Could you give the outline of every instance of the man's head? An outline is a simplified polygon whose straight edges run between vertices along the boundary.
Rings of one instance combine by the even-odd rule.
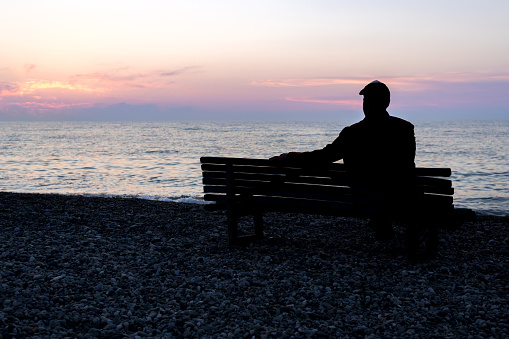
[[[380,111],[385,111],[390,103],[390,92],[387,86],[383,83],[377,80],[375,80],[367,85],[361,90],[359,94],[364,96],[363,109],[366,116],[371,114],[375,114]]]

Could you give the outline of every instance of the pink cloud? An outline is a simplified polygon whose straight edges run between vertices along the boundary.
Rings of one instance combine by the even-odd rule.
[[[86,102],[79,102],[69,103],[58,101],[51,102],[47,100],[45,101],[32,101],[16,102],[12,102],[2,108],[3,113],[9,116],[30,116],[35,117],[39,116],[54,115],[60,112],[65,112],[70,109],[79,108],[86,108],[93,107],[93,104]]]
[[[487,73],[479,72],[477,73],[445,73],[430,75],[402,76],[382,76],[368,77],[364,76],[360,77],[329,77],[307,78],[274,79],[255,81],[251,82],[253,86],[282,87],[304,87],[319,86],[342,85],[364,85],[372,81],[376,78],[388,85],[395,86],[403,86],[411,88],[421,88],[427,84],[438,83],[475,82],[505,81],[509,81],[509,73]]]
[[[351,100],[329,99],[323,99],[303,98],[299,98],[287,97],[286,100],[289,101],[301,102],[316,103],[328,104],[342,106],[345,108],[350,109],[358,109],[363,106],[362,105],[362,101],[360,100]]]
[[[197,69],[197,67],[195,66],[189,66],[187,67],[186,67],[171,71],[163,71],[159,72],[161,76],[168,77],[170,77],[178,75],[192,71]]]
[[[337,78],[296,78],[292,79],[267,80],[257,81],[253,81],[251,85],[257,86],[280,87],[300,87],[319,86],[338,85],[365,84],[368,80],[367,79]]]
[[[30,110],[36,111],[52,109],[60,109],[74,107],[88,107],[93,105],[90,103],[75,103],[53,102],[39,102],[31,101],[33,102],[26,101],[28,102],[18,103],[13,103],[12,105],[18,106],[26,108]]]
[[[92,99],[103,92],[103,89],[90,87],[83,84],[79,84],[62,81],[32,80],[6,84],[1,84],[0,89],[0,108],[5,111],[10,112],[17,112],[21,109],[28,114],[33,115],[41,114],[50,111],[60,110],[73,107],[80,106],[78,107],[89,105],[89,99]]]
[[[169,79],[182,74],[194,71],[198,67],[190,66],[174,70],[169,70],[146,72],[131,72],[129,67],[115,69],[103,72],[99,72],[80,74],[75,75],[71,79],[71,83],[101,83],[109,87],[124,87],[149,88],[164,88],[174,83],[175,82]]]
[[[25,64],[24,67],[26,73],[30,73],[32,71],[36,68],[36,65],[34,64]]]
[[[471,104],[502,107],[509,107],[509,99],[506,94],[509,87],[509,72],[501,73],[471,72],[473,73],[447,73],[426,75],[404,76],[386,76],[363,77],[327,78],[323,77],[317,78],[298,78],[258,81],[252,82],[252,86],[261,86],[285,89],[285,101],[292,101],[334,105],[341,106],[348,109],[357,109],[361,107],[363,101],[358,95],[359,90],[372,80],[377,79],[387,84],[393,94],[392,107],[467,107]]]
[[[8,95],[8,94],[17,92],[19,87],[17,83],[12,83],[0,82],[0,95]]]
[[[68,80],[58,80],[32,79],[15,82],[0,82],[0,107],[4,110],[21,108],[28,112],[36,114],[50,110],[63,110],[68,108],[85,106],[92,102],[132,102],[145,101],[153,94],[163,91],[174,83],[173,79],[178,76],[195,71],[197,67],[187,67],[171,70],[162,70],[147,72],[135,72],[127,67],[101,72],[86,73],[73,76]],[[159,89],[159,91],[145,92],[136,91],[130,94],[126,94],[128,88],[135,89]],[[27,73],[33,70],[37,66],[28,64],[24,66]]]

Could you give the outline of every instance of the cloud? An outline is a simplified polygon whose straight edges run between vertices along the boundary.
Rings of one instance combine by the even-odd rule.
[[[56,118],[59,120],[70,112],[80,108],[91,107],[93,104],[80,102],[70,103],[55,100],[53,101],[45,100],[39,101],[36,99],[32,101],[12,102],[7,105],[0,107],[0,114],[1,120],[24,120],[33,118],[40,119],[51,119]]]
[[[36,65],[34,64],[25,64],[24,67],[26,73],[30,73],[32,71],[36,68]]]
[[[10,93],[14,93],[18,91],[19,87],[17,83],[12,83],[0,82],[0,95],[1,95],[7,92]]]
[[[343,85],[365,85],[377,78],[388,85],[404,88],[411,90],[425,89],[434,84],[441,83],[490,82],[496,81],[509,82],[509,72],[501,73],[487,73],[479,72],[477,73],[446,73],[427,75],[403,76],[347,77],[329,77],[307,78],[273,79],[257,81],[252,82],[252,86],[283,87],[307,87],[320,86]]]
[[[365,84],[369,80],[365,79],[341,78],[296,78],[292,79],[268,80],[257,81],[253,81],[251,85],[257,86],[280,87],[301,87],[320,86],[352,84]]]
[[[187,67],[186,67],[172,71],[163,71],[159,74],[162,76],[166,77],[170,77],[182,74],[183,73],[185,73],[197,68],[196,66],[189,66]]]
[[[13,103],[12,105],[25,108],[28,111],[37,112],[42,113],[43,111],[61,109],[69,108],[74,107],[88,107],[93,105],[89,103],[75,103],[53,102],[45,102],[27,101],[20,103]]]
[[[168,78],[187,73],[196,68],[195,66],[190,66],[174,70],[168,70],[145,72],[132,72],[129,67],[115,69],[103,72],[97,72],[73,75],[70,80],[74,83],[102,83],[112,87],[123,86],[141,88],[164,88],[174,83],[174,81],[168,81]]]
[[[196,69],[190,66],[172,70],[163,70],[144,72],[137,72],[128,67],[117,68],[102,72],[97,72],[78,74],[71,77],[67,80],[60,80],[56,81],[43,79],[31,79],[15,82],[0,82],[0,103],[3,108],[9,106],[23,108],[36,114],[43,112],[49,109],[60,110],[75,106],[85,106],[92,102],[96,102],[100,99],[104,100],[107,93],[111,98],[121,97],[127,88],[144,89],[164,89],[173,84],[173,78]],[[26,64],[25,69],[27,74],[37,67],[32,64]],[[125,98],[121,100],[137,101],[133,98],[129,99]],[[140,93],[134,93],[141,98],[145,97]]]
[[[90,87],[85,85],[61,81],[35,80],[29,80],[24,82],[8,83],[0,83],[0,94],[12,96],[21,96],[33,94],[34,92],[53,89],[62,90],[66,90],[88,92],[101,92],[103,89]]]
[[[33,80],[29,80],[24,82],[8,83],[0,83],[0,108],[5,112],[24,112],[32,117],[50,112],[59,111],[73,107],[81,107],[90,105],[88,99],[93,99],[99,94],[103,93],[104,89],[96,87],[90,87],[85,84],[80,84],[63,81]]]
[[[123,83],[127,82],[136,81],[150,76],[147,74],[136,73],[128,74],[122,74],[125,69],[119,69],[106,72],[97,72],[81,74],[74,75],[71,79],[72,82],[94,81],[99,82],[109,82],[114,83],[119,82]]]
[[[300,102],[315,103],[329,104],[333,105],[342,106],[347,109],[358,109],[363,106],[362,105],[362,101],[358,100],[351,100],[331,99],[309,98],[302,98],[286,97],[285,100],[290,101]]]
[[[509,98],[506,93],[509,89],[509,72],[494,73],[480,72],[446,73],[405,76],[341,77],[294,78],[258,81],[252,82],[252,86],[263,86],[281,89],[284,93],[284,100],[289,101],[323,104],[341,106],[345,109],[360,109],[363,100],[358,95],[360,89],[375,79],[382,81],[388,85],[393,95],[391,108],[418,107],[427,108],[432,107],[467,108],[475,105],[479,107],[509,107]]]

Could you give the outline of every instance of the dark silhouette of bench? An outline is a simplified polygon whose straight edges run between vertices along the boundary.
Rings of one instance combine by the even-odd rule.
[[[245,244],[263,237],[263,222],[262,213],[267,212],[279,212],[302,213],[347,217],[372,218],[382,215],[389,215],[391,219],[404,219],[408,217],[404,212],[385,211],[375,204],[353,193],[348,184],[348,178],[343,164],[336,163],[317,168],[300,166],[279,161],[260,159],[214,157],[201,157],[204,189],[204,200],[215,203],[204,206],[209,210],[227,210],[228,241],[230,245]],[[451,168],[421,168],[416,170],[417,198],[414,203],[418,206],[413,213],[418,213],[417,219],[421,220],[423,225],[427,225],[432,242],[437,246],[438,228],[455,229],[465,221],[474,219],[475,215],[471,210],[454,208],[453,201],[454,191],[451,180],[447,179],[451,174]],[[254,219],[254,234],[243,236],[238,235],[238,218],[245,215],[252,215]]]

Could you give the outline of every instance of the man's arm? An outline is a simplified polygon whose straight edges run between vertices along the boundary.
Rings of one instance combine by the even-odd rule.
[[[344,156],[344,150],[346,142],[346,137],[348,133],[347,127],[341,131],[341,132],[337,138],[330,144],[321,149],[307,152],[294,152],[284,153],[278,156],[270,158],[272,160],[295,162],[302,163],[325,164],[332,163],[343,158]]]

